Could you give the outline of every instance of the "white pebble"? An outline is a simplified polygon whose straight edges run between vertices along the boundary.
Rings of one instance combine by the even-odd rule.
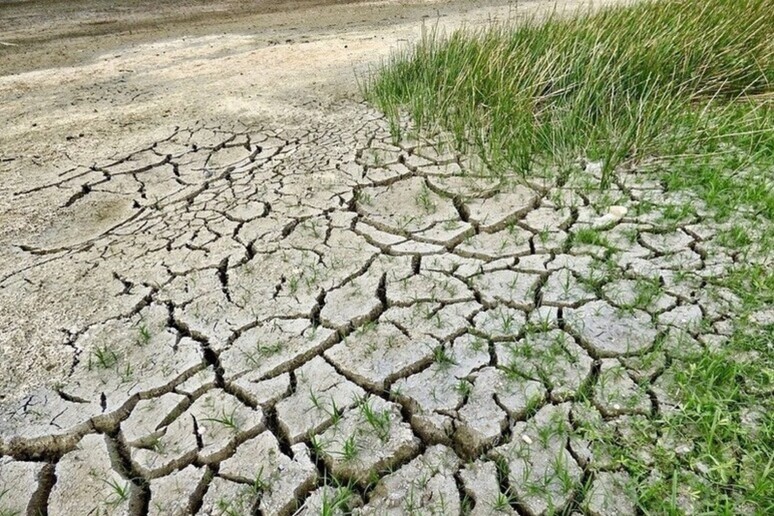
[[[608,213],[618,219],[622,218],[627,214],[628,210],[626,207],[622,206],[610,206]]]

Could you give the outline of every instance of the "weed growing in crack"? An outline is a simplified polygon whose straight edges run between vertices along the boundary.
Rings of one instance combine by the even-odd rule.
[[[443,369],[447,368],[455,364],[454,358],[443,345],[433,348],[433,359],[438,366]]]
[[[515,360],[511,360],[508,364],[501,367],[502,372],[503,371],[505,378],[508,382],[514,382],[519,381],[530,378],[530,374],[522,368],[523,361]]]
[[[320,511],[320,516],[334,516],[334,515],[348,512],[350,503],[355,493],[351,486],[347,486],[338,485],[333,488],[335,492],[334,496],[330,496],[328,490],[324,491]]]
[[[634,290],[635,296],[631,303],[624,306],[624,308],[634,308],[643,310],[647,310],[651,305],[663,292],[663,288],[657,280],[637,278]]]
[[[305,272],[303,276],[304,278],[304,283],[307,289],[307,291],[311,291],[317,288],[321,282],[325,279],[326,275],[325,273],[326,269],[319,267],[316,264],[308,268],[307,267],[308,274]]]
[[[537,428],[537,433],[538,441],[543,449],[547,449],[550,443],[552,437],[556,435],[553,428],[549,425],[545,425]]]
[[[679,205],[669,204],[661,208],[662,219],[666,221],[676,223],[693,217],[695,213],[695,209],[689,204],[683,204]],[[669,228],[676,227],[676,224]]]
[[[553,473],[556,479],[558,479],[564,492],[571,492],[576,486],[576,481],[570,473],[568,466],[568,459],[562,449],[552,461]]]
[[[581,283],[587,287],[596,294],[601,297],[601,293],[604,286],[613,281],[621,275],[621,271],[617,267],[613,261],[607,261],[601,262],[596,260],[591,263],[589,273],[581,278]]]
[[[422,507],[422,502],[417,500],[417,497],[413,484],[409,489],[403,504],[403,510],[405,514],[412,515],[418,515],[419,511]]]
[[[385,162],[384,158],[381,153],[377,150],[373,150],[372,154],[374,166],[378,168],[382,166]]]
[[[367,423],[382,441],[387,441],[389,437],[389,433],[391,428],[391,413],[387,408],[377,412],[372,406],[370,400],[366,401],[361,401],[359,405],[360,412]]]
[[[115,507],[127,501],[129,497],[129,483],[122,484],[114,479],[107,480],[103,478],[103,482],[109,486],[111,490],[109,497],[105,500],[105,504],[112,507]]]
[[[516,328],[515,322],[517,322],[513,313],[509,311],[499,310],[497,314],[500,325],[500,330],[502,334],[508,335],[512,334]]]
[[[294,275],[289,278],[287,282],[289,293],[294,296],[295,296],[299,289],[300,283],[300,276]]]
[[[639,230],[636,228],[625,228],[620,231],[620,233],[627,242],[632,245],[636,242],[639,236]]]
[[[395,386],[391,387],[390,393],[390,399],[394,400],[399,399],[403,396],[404,392],[403,386],[397,385],[399,386]]]
[[[371,206],[373,202],[371,195],[363,189],[359,189],[354,191],[355,202],[362,205],[367,206]]]
[[[418,217],[407,215],[402,215],[398,217],[397,222],[399,229],[403,232],[407,232],[408,228]]]
[[[443,291],[451,297],[455,297],[458,292],[458,288],[457,284],[447,279],[441,284]]]
[[[357,457],[359,453],[359,448],[354,435],[353,435],[344,440],[341,453],[343,461],[348,462],[354,461]]]
[[[124,367],[119,369],[119,375],[123,383],[129,382],[133,379],[134,371],[130,362],[127,361]]]
[[[368,321],[363,324],[356,329],[356,335],[361,336],[375,331],[377,327],[377,321]]]
[[[337,426],[341,420],[343,416],[343,410],[338,407],[337,406],[335,399],[331,399],[331,404],[330,409],[326,411],[331,419],[332,425]]]
[[[580,244],[592,245],[609,248],[610,244],[605,235],[601,232],[595,229],[588,227],[584,227],[578,229],[574,234],[574,241]]]
[[[309,389],[309,395],[310,403],[311,401],[313,407],[318,410],[324,410],[321,402],[319,397],[316,394],[312,388],[311,386]]]
[[[465,379],[460,379],[455,386],[455,391],[459,394],[464,398],[468,398],[472,392],[473,384],[469,380]]]
[[[21,512],[6,507],[2,507],[0,504],[0,512],[0,516],[21,516]],[[0,490],[0,503],[3,504],[3,500],[11,491],[10,487],[6,489]]]
[[[430,214],[435,212],[437,208],[435,204],[432,199],[432,193],[427,185],[423,185],[417,195],[416,199],[416,203],[425,213]]]
[[[443,320],[439,312],[435,312],[425,316],[426,320],[431,320],[434,327],[439,330],[443,328],[444,324],[443,325]]]
[[[307,231],[315,238],[320,238],[321,234],[317,227],[318,225],[316,220],[310,219],[305,221],[300,225],[301,229]]]
[[[536,413],[543,406],[544,402],[542,395],[534,395],[528,399],[524,411],[525,417],[530,417]]]
[[[724,247],[737,250],[744,249],[750,246],[753,242],[753,241],[748,230],[739,225],[733,225],[731,228],[719,231],[715,237],[715,242]]]
[[[321,457],[326,454],[327,444],[322,441],[318,436],[312,435],[309,439],[309,446],[312,453],[317,457]]]
[[[163,440],[164,434],[160,432],[152,434],[151,435],[150,439],[144,442],[142,448],[146,449],[151,450],[159,454],[164,454],[167,448],[167,443]]]
[[[279,353],[283,350],[283,344],[278,341],[277,342],[264,344],[258,342],[255,347],[258,354],[262,356],[270,356],[275,355]]]
[[[480,352],[488,348],[488,344],[487,340],[483,338],[478,336],[474,336],[470,342],[470,347],[472,351]]]
[[[251,486],[254,493],[258,495],[264,492],[268,488],[268,484],[266,479],[264,476],[264,467],[265,466],[261,465],[253,481]]]
[[[494,500],[489,503],[491,503],[491,507],[494,512],[508,512],[510,508],[510,500],[508,496],[501,492],[498,493]]]
[[[442,228],[447,231],[452,231],[457,229],[460,227],[460,223],[458,220],[450,219],[451,220],[444,221],[442,225]]]
[[[473,512],[474,502],[468,494],[464,492],[461,497],[460,510],[460,514],[465,515],[469,515]]]
[[[240,498],[236,500],[230,500],[226,498],[221,498],[216,501],[216,506],[220,514],[224,516],[243,516],[246,503]]]
[[[774,198],[772,190],[765,182],[772,164],[771,141],[771,122],[772,112],[770,102],[759,103],[752,100],[741,100],[725,109],[727,116],[724,124],[717,127],[703,127],[704,134],[715,133],[715,141],[696,154],[679,156],[666,166],[647,167],[645,171],[656,173],[668,191],[689,191],[712,209],[712,218],[722,221],[729,219],[740,207],[749,208],[750,212],[759,214],[770,221],[774,216]],[[736,145],[718,133],[736,127],[740,134],[745,131],[750,139],[742,146]]]

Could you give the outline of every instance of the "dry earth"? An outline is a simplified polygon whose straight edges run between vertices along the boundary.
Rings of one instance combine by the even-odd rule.
[[[78,2],[66,19],[43,14],[42,2],[3,3],[0,92],[0,350],[5,368],[0,385],[0,514],[292,514],[316,514],[336,502],[361,514],[458,514],[463,504],[476,515],[501,511],[534,515],[565,509],[596,515],[634,513],[630,484],[577,429],[603,423],[625,434],[640,419],[673,409],[669,364],[690,346],[714,345],[727,329],[733,298],[708,295],[701,278],[724,271],[734,257],[712,241],[715,230],[697,219],[666,225],[657,207],[687,202],[635,173],[620,175],[610,192],[589,189],[599,168],[592,162],[570,180],[501,181],[489,177],[476,161],[444,149],[438,140],[393,142],[384,117],[360,101],[354,76],[418,35],[424,25],[475,25],[547,7],[541,1],[513,6],[482,2],[377,2],[316,6],[296,4],[278,13],[226,2],[186,3],[185,12],[148,3],[145,14],[107,9],[97,0]],[[664,292],[649,297],[640,291],[656,282]],[[49,2],[55,14],[67,14],[62,2]],[[501,506],[507,490],[518,500]]]

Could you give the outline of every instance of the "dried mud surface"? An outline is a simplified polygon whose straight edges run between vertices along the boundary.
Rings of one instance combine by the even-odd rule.
[[[253,36],[231,34],[147,43],[74,65],[0,77],[1,112],[11,122],[1,135],[3,226],[0,235],[0,343],[4,368],[0,409],[0,486],[2,509],[37,514],[318,514],[347,488],[351,494],[338,508],[361,514],[440,514],[505,512],[534,515],[564,510],[594,514],[634,514],[630,480],[583,431],[600,424],[616,430],[624,440],[638,422],[676,409],[672,375],[686,349],[719,345],[728,333],[734,294],[707,286],[705,279],[733,268],[737,255],[713,241],[718,228],[696,219],[665,223],[662,210],[697,199],[665,191],[658,181],[633,171],[620,173],[609,191],[594,190],[600,168],[594,163],[579,164],[577,174],[559,177],[493,178],[476,160],[444,148],[441,138],[393,141],[385,118],[357,98],[351,69],[371,63],[400,40],[416,37],[420,25],[415,20],[386,28],[363,28],[302,43],[252,49]],[[449,24],[481,20],[514,12],[507,7],[468,10],[446,3]],[[503,506],[505,492],[516,498]]]

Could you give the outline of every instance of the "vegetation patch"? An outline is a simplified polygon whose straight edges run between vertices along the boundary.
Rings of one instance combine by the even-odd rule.
[[[579,164],[596,163],[584,171],[599,189],[622,186],[623,176],[633,172],[658,184],[667,192],[687,192],[686,204],[662,207],[664,232],[695,222],[718,228],[712,244],[726,249],[735,262],[726,270],[702,279],[707,294],[733,299],[733,314],[713,327],[709,321],[692,336],[713,335],[724,325],[732,329],[687,350],[657,342],[655,354],[666,353],[666,365],[641,383],[655,405],[650,415],[630,419],[626,432],[609,423],[593,428],[576,422],[574,431],[611,458],[608,468],[624,470],[634,479],[638,508],[646,514],[770,514],[774,512],[774,409],[771,398],[774,369],[774,330],[771,313],[774,291],[771,257],[774,238],[774,28],[773,0],[717,0],[710,2],[662,0],[565,15],[560,13],[476,32],[461,30],[445,36],[429,30],[415,47],[399,53],[362,84],[366,97],[388,115],[396,139],[408,125],[415,135],[438,137],[461,152],[481,157],[482,172],[508,178],[554,175],[560,184]],[[601,232],[588,227],[575,232],[575,243],[606,245]],[[648,304],[660,287],[656,282],[636,294],[635,305]],[[659,199],[642,199],[634,214]]]
[[[608,184],[616,167],[635,164],[663,172],[670,188],[693,187],[711,204],[727,211],[741,203],[770,218],[774,215],[771,168],[774,163],[774,116],[771,89],[774,78],[773,0],[718,0],[711,2],[663,0],[595,11],[530,19],[514,27],[500,26],[477,32],[461,30],[446,37],[429,30],[416,47],[398,54],[363,85],[366,96],[392,118],[394,131],[399,131],[401,115],[409,114],[416,129],[447,132],[458,149],[479,152],[489,170],[533,174],[540,170],[563,170],[579,157],[602,162],[602,182]]]

